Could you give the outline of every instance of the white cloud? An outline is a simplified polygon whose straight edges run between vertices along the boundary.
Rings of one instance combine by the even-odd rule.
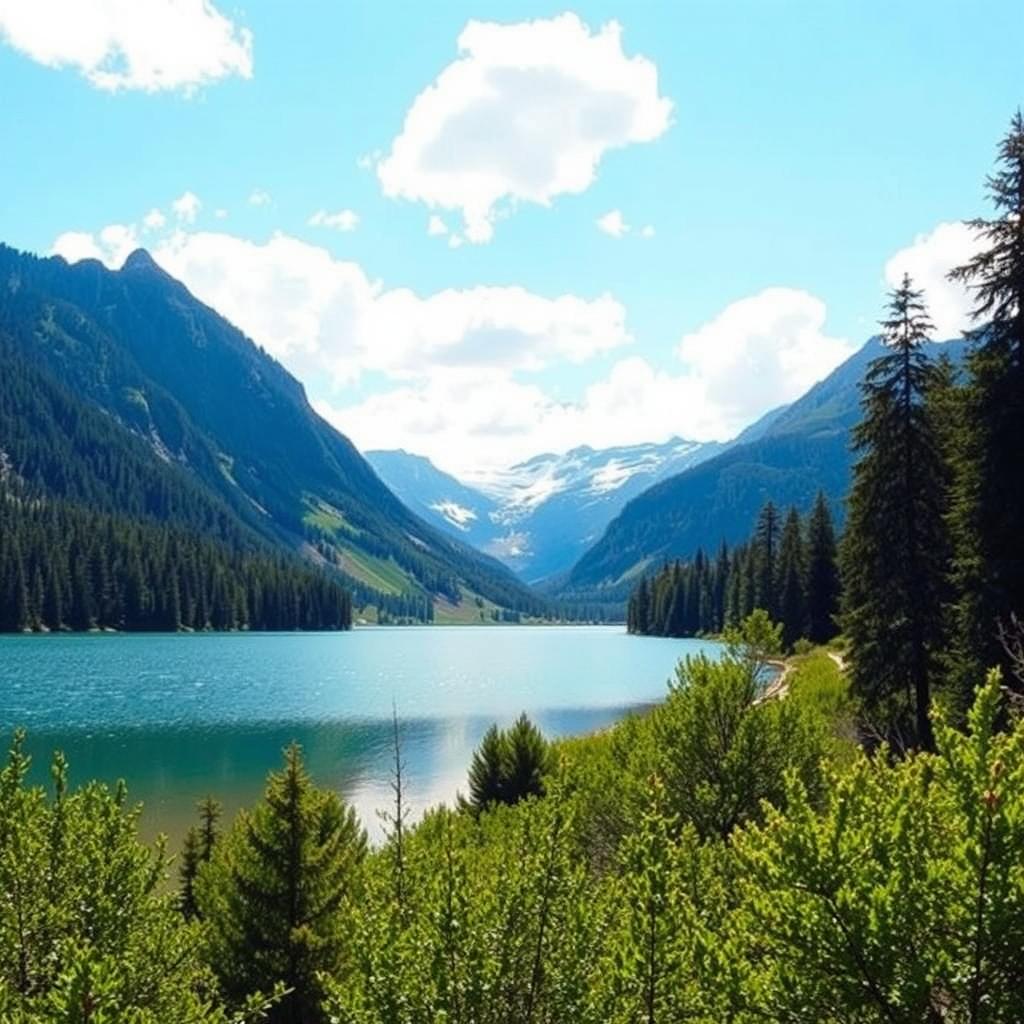
[[[620,238],[630,231],[630,226],[626,223],[620,210],[615,208],[597,219],[596,223],[599,229],[604,233],[614,238]]]
[[[85,232],[70,231],[63,233],[56,238],[51,248],[51,253],[64,257],[68,262],[73,263],[86,259],[104,260],[105,255],[93,233]]]
[[[974,304],[968,289],[962,284],[949,281],[946,275],[951,269],[968,261],[978,252],[980,247],[975,232],[962,222],[948,222],[937,225],[930,233],[917,236],[912,244],[894,254],[885,265],[885,280],[890,287],[897,287],[906,273],[910,275],[916,288],[922,289],[935,330],[935,340],[947,340],[958,337],[963,331],[971,327],[970,314]]]
[[[180,89],[188,91],[230,75],[252,77],[252,37],[249,30],[238,26],[218,11],[211,0],[0,0],[0,38],[37,62],[52,68],[74,67],[93,85],[104,90],[137,89],[150,92]]]
[[[321,208],[309,218],[307,223],[311,226],[322,226],[332,228],[342,232],[351,232],[359,225],[360,217],[356,212],[350,209],[342,209],[333,214]]]
[[[66,232],[58,237],[51,248],[51,252],[62,256],[71,263],[83,259],[96,259],[113,266],[120,266],[131,252],[139,247],[136,227],[132,225],[114,224],[105,227],[96,235],[84,232]]]
[[[160,209],[153,208],[142,218],[142,222],[145,229],[151,231],[157,231],[163,228],[166,223],[166,217]]]
[[[202,206],[201,200],[192,191],[187,191],[171,203],[172,210],[179,221],[185,224],[191,224],[195,222],[198,213]]]
[[[448,227],[442,217],[432,213],[428,219],[427,232],[429,236],[437,237],[447,235],[449,231]]]
[[[270,204],[272,199],[269,193],[262,189],[253,189],[248,198],[249,205],[256,206],[265,206]]]
[[[653,225],[648,224],[643,227],[640,232],[641,236],[646,239],[653,238],[656,232]]]
[[[710,322],[683,339],[676,352],[683,364],[678,370],[661,370],[639,355],[619,360],[575,402],[559,402],[541,387],[483,367],[456,375],[439,375],[379,393],[347,407],[321,400],[317,409],[362,446],[403,447],[424,453],[450,472],[480,475],[543,451],[564,451],[583,443],[598,447],[666,440],[675,435],[696,440],[728,439],[772,407],[794,400],[848,357],[857,346],[824,333],[825,304],[806,292],[775,287],[732,304]]]
[[[224,208],[217,208],[214,213],[215,219],[222,220],[228,218],[228,210]]]
[[[609,150],[656,139],[670,127],[672,101],[658,95],[657,66],[642,56],[625,57],[620,25],[613,20],[594,33],[573,13],[551,19],[505,24],[470,20],[457,40],[460,54],[414,101],[388,154],[375,165],[384,194],[463,213],[465,239],[479,243],[491,239],[495,221],[519,201],[549,206],[556,196],[583,192],[594,182],[600,161]]]
[[[858,345],[825,333],[826,307],[823,301],[805,291],[777,286],[729,304],[717,317],[682,338],[676,351],[706,405],[707,432],[722,437],[735,432],[772,407],[793,401],[855,351]]]

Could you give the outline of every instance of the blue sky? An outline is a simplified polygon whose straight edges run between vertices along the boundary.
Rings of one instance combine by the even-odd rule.
[[[1024,6],[1013,2],[694,2],[609,4],[251,2],[240,8],[218,0],[79,0],[0,1],[0,239],[20,248],[118,262],[135,243],[149,246],[160,262],[284,361],[306,384],[316,406],[363,447],[405,446],[463,474],[481,473],[541,450],[688,437],[725,437],[824,374],[873,330],[888,278],[908,268],[927,289],[942,331],[963,326],[966,300],[942,281],[942,270],[968,254],[973,240],[955,221],[985,210],[983,184],[998,138],[1024,95]],[[143,217],[156,209],[165,222],[147,229]]]

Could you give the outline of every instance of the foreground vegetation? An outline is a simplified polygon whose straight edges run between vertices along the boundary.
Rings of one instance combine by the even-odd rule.
[[[371,851],[350,807],[309,780],[296,747],[269,780],[264,800],[222,832],[216,804],[209,801],[178,865],[180,891],[169,887],[166,851],[143,846],[124,792],[92,784],[71,793],[58,755],[49,793],[26,785],[27,760],[16,737],[0,784],[0,1019],[14,1024],[258,1020],[363,1024],[414,1022],[761,1022],[1018,1022],[1024,1015],[1024,725],[993,675],[978,691],[965,732],[936,717],[936,751],[895,759],[884,749],[868,755],[851,738],[853,704],[835,660],[821,650],[798,658],[781,699],[761,700],[764,667],[779,643],[780,631],[760,612],[728,636],[728,654],[718,663],[699,656],[681,664],[663,705],[598,735],[548,745],[525,720],[489,735],[474,761],[469,799],[459,808],[437,808],[411,827],[403,798],[400,733],[387,840]]]

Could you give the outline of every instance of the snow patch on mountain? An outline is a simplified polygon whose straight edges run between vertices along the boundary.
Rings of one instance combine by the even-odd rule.
[[[474,510],[461,505],[451,500],[444,500],[430,504],[428,507],[437,512],[451,525],[463,531],[467,530],[470,524],[478,518],[477,514]]]

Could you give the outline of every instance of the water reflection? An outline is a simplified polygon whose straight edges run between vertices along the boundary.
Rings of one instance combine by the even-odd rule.
[[[250,724],[197,729],[127,728],[112,730],[33,731],[28,738],[33,781],[46,785],[52,750],[62,749],[70,762],[72,785],[96,778],[111,784],[128,775],[130,801],[144,804],[143,830],[150,838],[163,831],[176,843],[194,820],[195,803],[209,793],[222,802],[229,817],[260,798],[267,773],[280,767],[282,750],[293,741],[302,745],[308,769],[318,784],[336,789],[351,802],[372,834],[379,834],[378,811],[390,806],[393,753],[392,723],[382,719],[335,722]],[[471,753],[494,718],[480,715],[400,721],[400,735],[409,807],[415,816],[441,801],[451,802],[460,789],[464,792]],[[548,736],[577,734],[603,728],[622,716],[629,708],[527,709]]]

